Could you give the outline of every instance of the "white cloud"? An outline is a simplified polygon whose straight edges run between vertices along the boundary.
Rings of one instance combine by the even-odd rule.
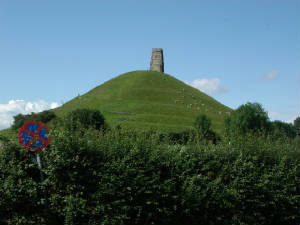
[[[23,100],[11,100],[6,104],[0,104],[0,129],[4,129],[10,127],[13,121],[13,116],[14,116],[20,113],[23,114],[29,114],[32,112],[40,112],[46,110],[55,108],[59,106],[60,105],[56,102],[49,103],[43,100],[41,100],[33,102],[27,102]]]
[[[278,77],[280,72],[278,71],[271,71],[271,72],[264,74],[263,78],[261,79],[266,80],[274,80]]]
[[[268,112],[268,116],[271,117],[277,117],[281,115],[281,113],[277,111],[273,111],[269,110]]]
[[[220,80],[217,78],[213,78],[211,79],[197,79],[195,80],[190,83],[186,81],[184,82],[187,84],[193,87],[198,89],[203,92],[210,95],[213,94],[223,93],[228,91],[228,89],[226,87],[222,86]]]
[[[271,110],[267,110],[268,114],[269,117],[271,121],[278,120],[288,123],[293,123],[293,121],[300,115],[297,115],[293,113],[287,112],[275,111]]]

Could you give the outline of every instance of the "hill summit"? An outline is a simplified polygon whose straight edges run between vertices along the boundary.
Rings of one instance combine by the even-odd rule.
[[[224,126],[224,117],[233,110],[218,102],[213,98],[167,74],[153,71],[133,71],[118,76],[108,81],[86,93],[71,100],[53,111],[59,116],[62,116],[75,109],[80,108],[98,109],[102,112],[110,126],[123,125],[133,127],[139,129],[146,129],[151,127],[163,131],[181,131],[192,126],[195,119],[199,114],[203,113],[212,119],[212,128],[220,132]]]

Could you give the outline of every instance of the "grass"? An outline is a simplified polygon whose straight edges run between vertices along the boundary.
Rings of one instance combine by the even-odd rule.
[[[197,115],[204,113],[212,120],[212,128],[218,132],[222,133],[224,126],[224,117],[233,110],[220,103],[211,97],[167,74],[150,71],[133,71],[116,77],[93,89],[84,95],[76,97],[53,111],[60,117],[75,109],[80,108],[98,109],[102,112],[106,119],[108,124],[113,127],[117,125],[126,126],[139,129],[155,128],[161,131],[181,131],[192,126]]]

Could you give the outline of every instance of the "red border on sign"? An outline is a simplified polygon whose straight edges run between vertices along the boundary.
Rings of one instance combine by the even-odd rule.
[[[49,128],[43,123],[39,121],[32,121],[25,123],[21,128],[19,134],[19,142],[27,149],[33,152],[36,152],[41,150],[45,148],[49,145],[51,137],[48,137],[48,140],[46,140],[40,137],[39,134],[42,129],[45,128],[49,134]],[[27,126],[31,124],[39,124],[40,126],[38,130],[34,133],[26,129]],[[44,144],[44,145],[38,148],[30,148],[32,144],[35,139],[37,139],[41,140]],[[32,137],[30,141],[29,141],[27,145],[24,142],[21,137],[23,132],[25,132],[31,135]]]

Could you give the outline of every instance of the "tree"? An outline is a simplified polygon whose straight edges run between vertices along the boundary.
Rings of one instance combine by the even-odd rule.
[[[295,130],[296,128],[297,135],[300,135],[300,117],[297,117],[294,121],[294,123],[293,123]]]
[[[22,114],[17,114],[17,115],[13,117],[14,119],[14,123],[13,121],[12,127],[13,129],[17,129],[21,127],[25,122],[26,120],[26,116]]]
[[[47,111],[44,111],[40,113],[36,114],[36,120],[40,121],[44,123],[46,123],[50,121],[55,118],[56,118],[56,117],[55,113],[49,110],[45,110]]]
[[[69,129],[70,128],[73,130],[77,129],[78,125],[81,126],[86,129],[91,127],[98,130],[102,127],[102,128],[106,128],[105,119],[104,117],[99,110],[87,109],[76,109],[68,114],[67,117]]]
[[[248,132],[263,131],[269,131],[270,129],[270,122],[267,113],[263,108],[261,104],[257,103],[253,103],[247,102],[249,103],[239,106],[231,115],[231,116],[225,119],[225,124],[226,132],[229,133],[233,133],[237,132],[239,134],[244,134]]]
[[[272,130],[274,135],[277,136],[283,136],[283,135],[290,138],[294,138],[297,135],[296,128],[291,124],[276,120],[277,121],[272,122]]]
[[[12,125],[13,130],[14,129],[18,129],[27,122],[32,121],[39,121],[45,123],[49,122],[50,121],[55,118],[56,118],[56,116],[54,112],[49,110],[46,110],[39,113],[35,113],[33,112],[30,114],[25,115],[21,114],[14,116],[14,121]]]
[[[211,128],[211,121],[205,114],[201,114],[195,118],[194,126],[197,132],[200,137],[204,138],[204,139],[213,141],[213,143],[216,143],[217,140],[220,140],[220,138]]]
[[[211,120],[204,114],[202,114],[198,116],[197,117],[194,123],[194,126],[198,132],[204,136],[206,136],[210,130],[211,126]]]

